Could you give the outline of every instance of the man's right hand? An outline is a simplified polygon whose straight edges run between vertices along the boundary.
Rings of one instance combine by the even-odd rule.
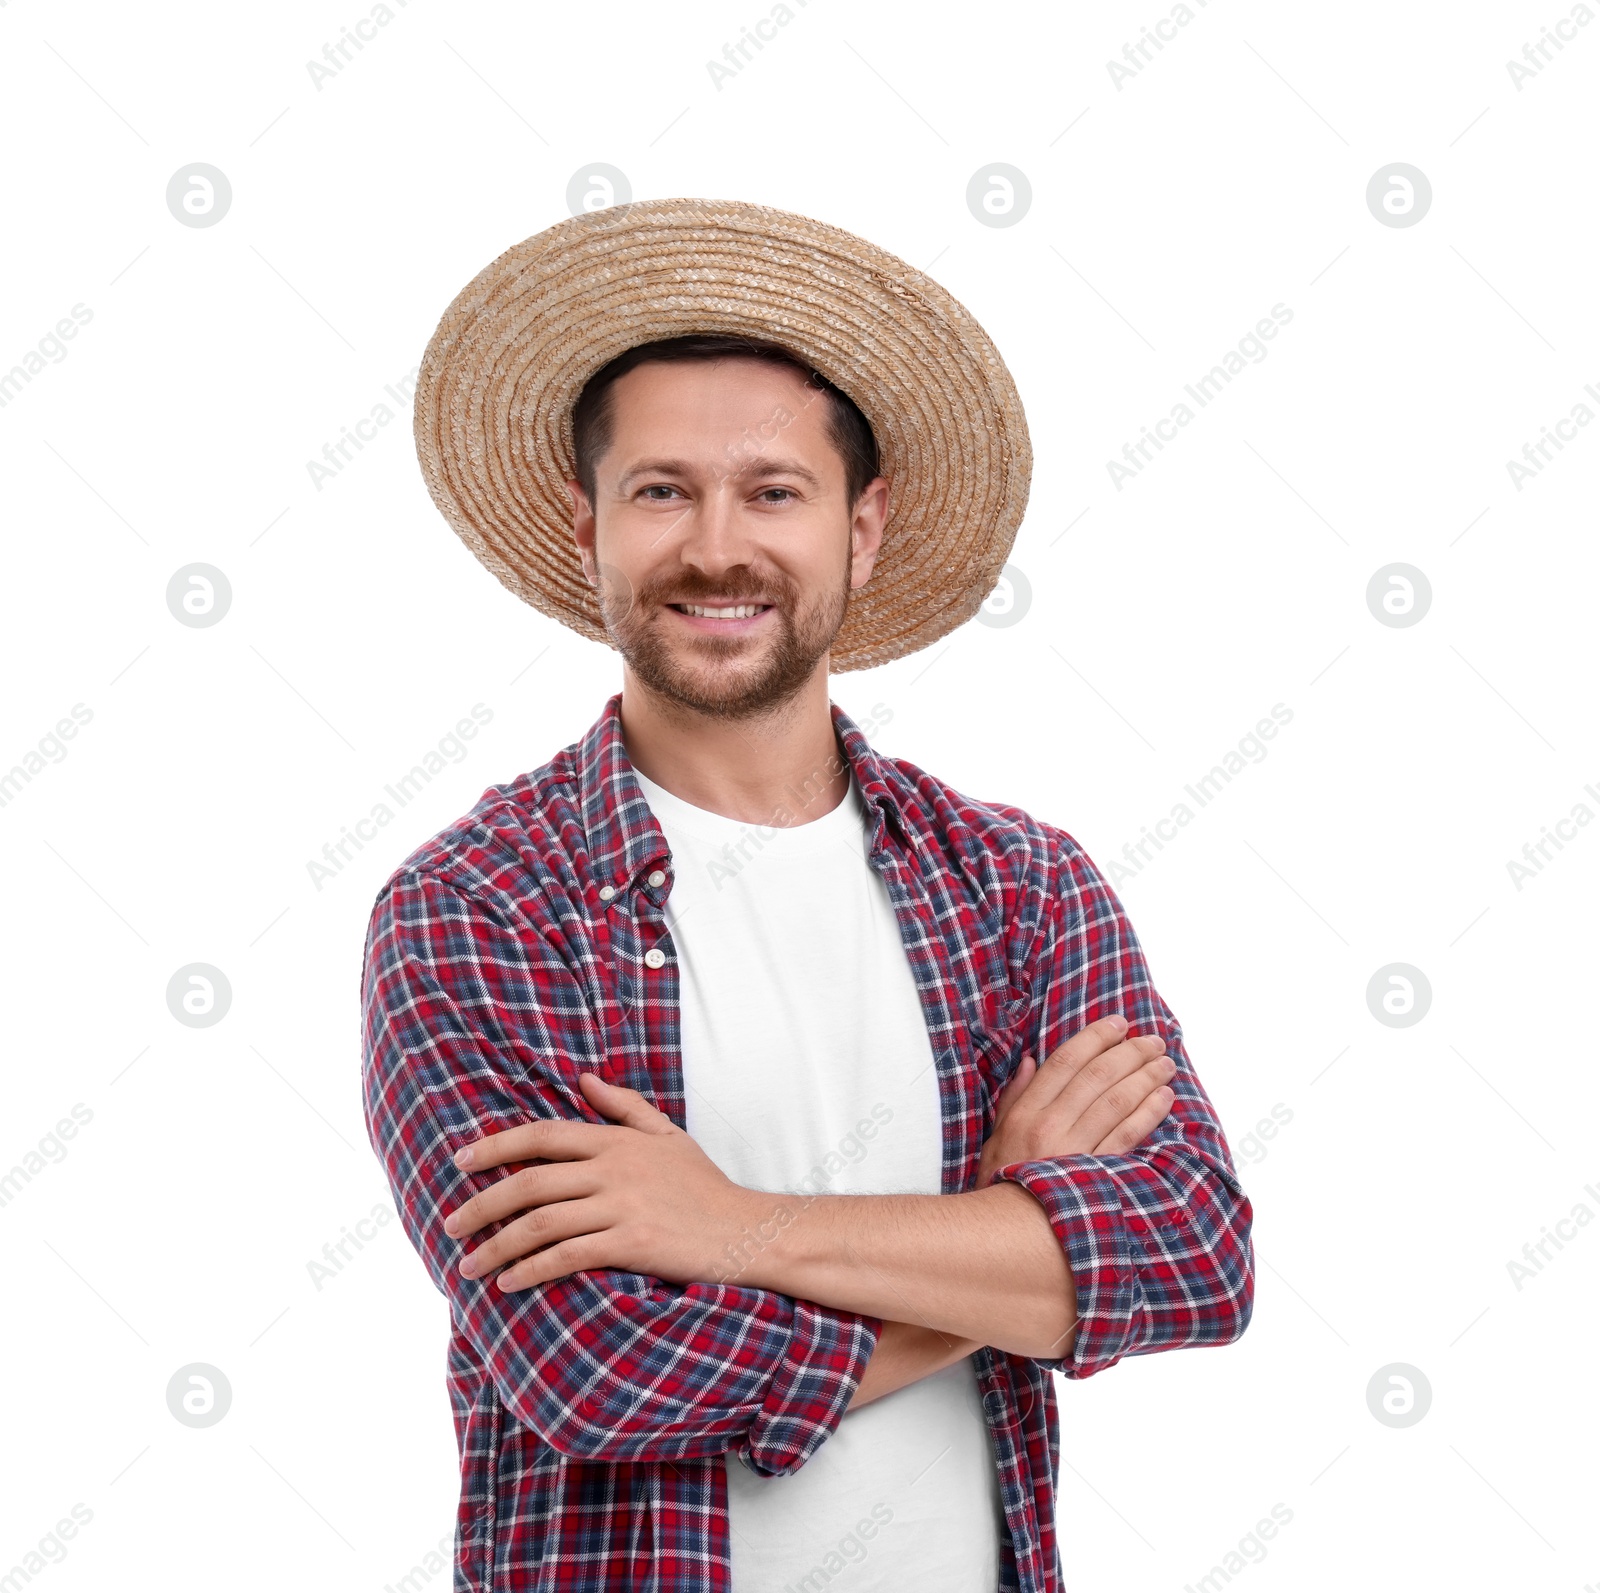
[[[1116,1155],[1132,1150],[1168,1113],[1175,1097],[1167,1082],[1178,1071],[1159,1036],[1126,1036],[1127,1024],[1120,1016],[1103,1017],[1065,1041],[1040,1067],[1027,1055],[999,1098],[995,1124],[981,1152],[976,1188],[985,1188],[998,1168],[1024,1161],[1077,1154]]]

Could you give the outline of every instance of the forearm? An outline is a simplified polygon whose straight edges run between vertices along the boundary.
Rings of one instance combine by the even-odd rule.
[[[1062,1355],[1068,1350],[1077,1316],[1073,1273],[1044,1209],[1032,1195],[1015,1184],[1000,1183],[985,1189],[952,1195],[819,1196],[806,1198],[749,1191],[752,1216],[746,1230],[771,1236],[744,1262],[737,1281],[747,1287],[770,1289],[830,1307],[915,1325],[1019,1355]]]
[[[969,1355],[982,1346],[981,1342],[894,1320],[886,1320],[883,1325],[874,1353],[847,1408],[853,1410],[939,1371]]]

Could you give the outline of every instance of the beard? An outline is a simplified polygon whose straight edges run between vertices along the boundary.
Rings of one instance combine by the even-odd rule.
[[[794,697],[810,679],[842,626],[850,593],[850,565],[847,557],[841,584],[802,609],[796,584],[775,574],[760,582],[749,570],[711,584],[691,571],[660,579],[633,592],[624,576],[610,565],[600,565],[599,601],[604,623],[613,643],[640,682],[665,699],[694,713],[718,719],[738,719],[763,714]],[[717,596],[734,603],[766,599],[773,605],[763,634],[718,636],[685,629],[669,641],[665,601],[695,603]]]

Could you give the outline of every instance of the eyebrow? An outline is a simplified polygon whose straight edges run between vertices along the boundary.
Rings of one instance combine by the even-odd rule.
[[[741,480],[751,476],[780,474],[797,477],[815,489],[821,486],[819,478],[799,461],[782,457],[757,457],[729,475],[729,479]],[[688,461],[676,459],[658,459],[641,462],[628,470],[619,478],[619,488],[624,490],[638,477],[652,474],[690,476],[696,475],[697,467]]]

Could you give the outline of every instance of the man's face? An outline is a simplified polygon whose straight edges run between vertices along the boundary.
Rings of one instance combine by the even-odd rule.
[[[633,673],[658,694],[700,713],[723,718],[757,714],[792,696],[822,668],[852,591],[870,576],[887,510],[887,482],[877,477],[854,507],[846,502],[844,462],[827,435],[829,399],[791,368],[731,356],[711,362],[645,362],[612,385],[612,442],[596,464],[595,502],[590,506],[573,480],[574,533],[592,579],[598,571],[600,604],[606,628]],[[689,607],[739,610],[736,615],[690,613]]]

